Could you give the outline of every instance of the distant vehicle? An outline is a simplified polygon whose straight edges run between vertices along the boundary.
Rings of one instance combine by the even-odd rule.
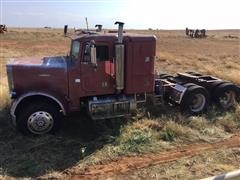
[[[43,27],[46,29],[51,29],[51,27],[47,26]]]
[[[7,26],[5,25],[0,25],[0,34],[6,32],[7,32]]]
[[[202,30],[197,29],[195,30],[186,28],[185,31],[186,36],[188,36],[192,38],[206,38],[207,37],[206,33],[206,29],[200,29]]]
[[[90,117],[95,120],[112,118],[128,115],[135,111],[139,103],[145,103],[149,98],[157,106],[163,103],[179,106],[183,111],[192,114],[200,114],[204,112],[211,103],[215,103],[221,108],[228,109],[234,106],[240,91],[240,87],[231,83],[215,77],[200,74],[195,72],[179,73],[175,75],[159,74],[154,74],[154,64],[156,52],[156,37],[153,35],[141,35],[126,33],[123,30],[123,22],[115,22],[119,26],[118,31],[103,32],[102,27],[97,29],[97,31],[76,31],[71,37],[70,55],[66,56],[35,58],[29,58],[11,59],[7,65],[7,70],[10,93],[12,99],[11,112],[13,123],[21,132],[31,134],[39,135],[55,131],[59,128],[62,118],[72,112],[83,109],[87,111]],[[67,34],[67,28],[65,25],[65,34]]]

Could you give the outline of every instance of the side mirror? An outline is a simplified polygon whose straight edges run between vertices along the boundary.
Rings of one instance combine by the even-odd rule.
[[[96,47],[92,46],[91,45],[90,52],[91,58],[91,62],[94,67],[97,67],[97,63],[96,52]]]

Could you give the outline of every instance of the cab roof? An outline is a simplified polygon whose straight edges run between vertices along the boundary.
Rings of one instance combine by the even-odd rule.
[[[71,36],[72,40],[78,40],[82,39],[87,40],[91,40],[93,39],[97,41],[117,41],[118,32],[116,31],[104,31],[100,32],[92,31],[77,31]],[[123,39],[129,39],[132,41],[155,41],[156,39],[157,38],[153,35],[147,35],[131,33],[124,32],[123,35]]]

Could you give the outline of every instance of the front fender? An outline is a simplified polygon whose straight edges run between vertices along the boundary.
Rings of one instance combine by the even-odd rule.
[[[21,102],[27,98],[32,97],[38,96],[42,96],[48,98],[53,101],[57,103],[61,109],[61,113],[62,111],[63,115],[67,115],[66,108],[62,102],[57,98],[49,94],[40,92],[29,92],[31,93],[27,93],[22,95],[16,99],[13,100],[11,104],[10,113],[10,114],[12,118],[12,122],[15,127],[16,125],[16,110],[18,106]]]

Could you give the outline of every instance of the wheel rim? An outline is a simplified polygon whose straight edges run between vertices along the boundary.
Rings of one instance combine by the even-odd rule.
[[[48,112],[42,111],[37,111],[30,115],[27,122],[28,128],[32,133],[37,134],[44,134],[48,132],[52,129],[54,122],[53,117]]]
[[[220,96],[219,101],[222,107],[227,108],[228,108],[234,105],[236,101],[236,93],[234,91],[228,90],[230,91],[225,91],[221,97]]]
[[[191,103],[190,108],[192,112],[199,112],[203,110],[205,106],[206,101],[206,97],[202,94],[195,94],[192,99]]]

